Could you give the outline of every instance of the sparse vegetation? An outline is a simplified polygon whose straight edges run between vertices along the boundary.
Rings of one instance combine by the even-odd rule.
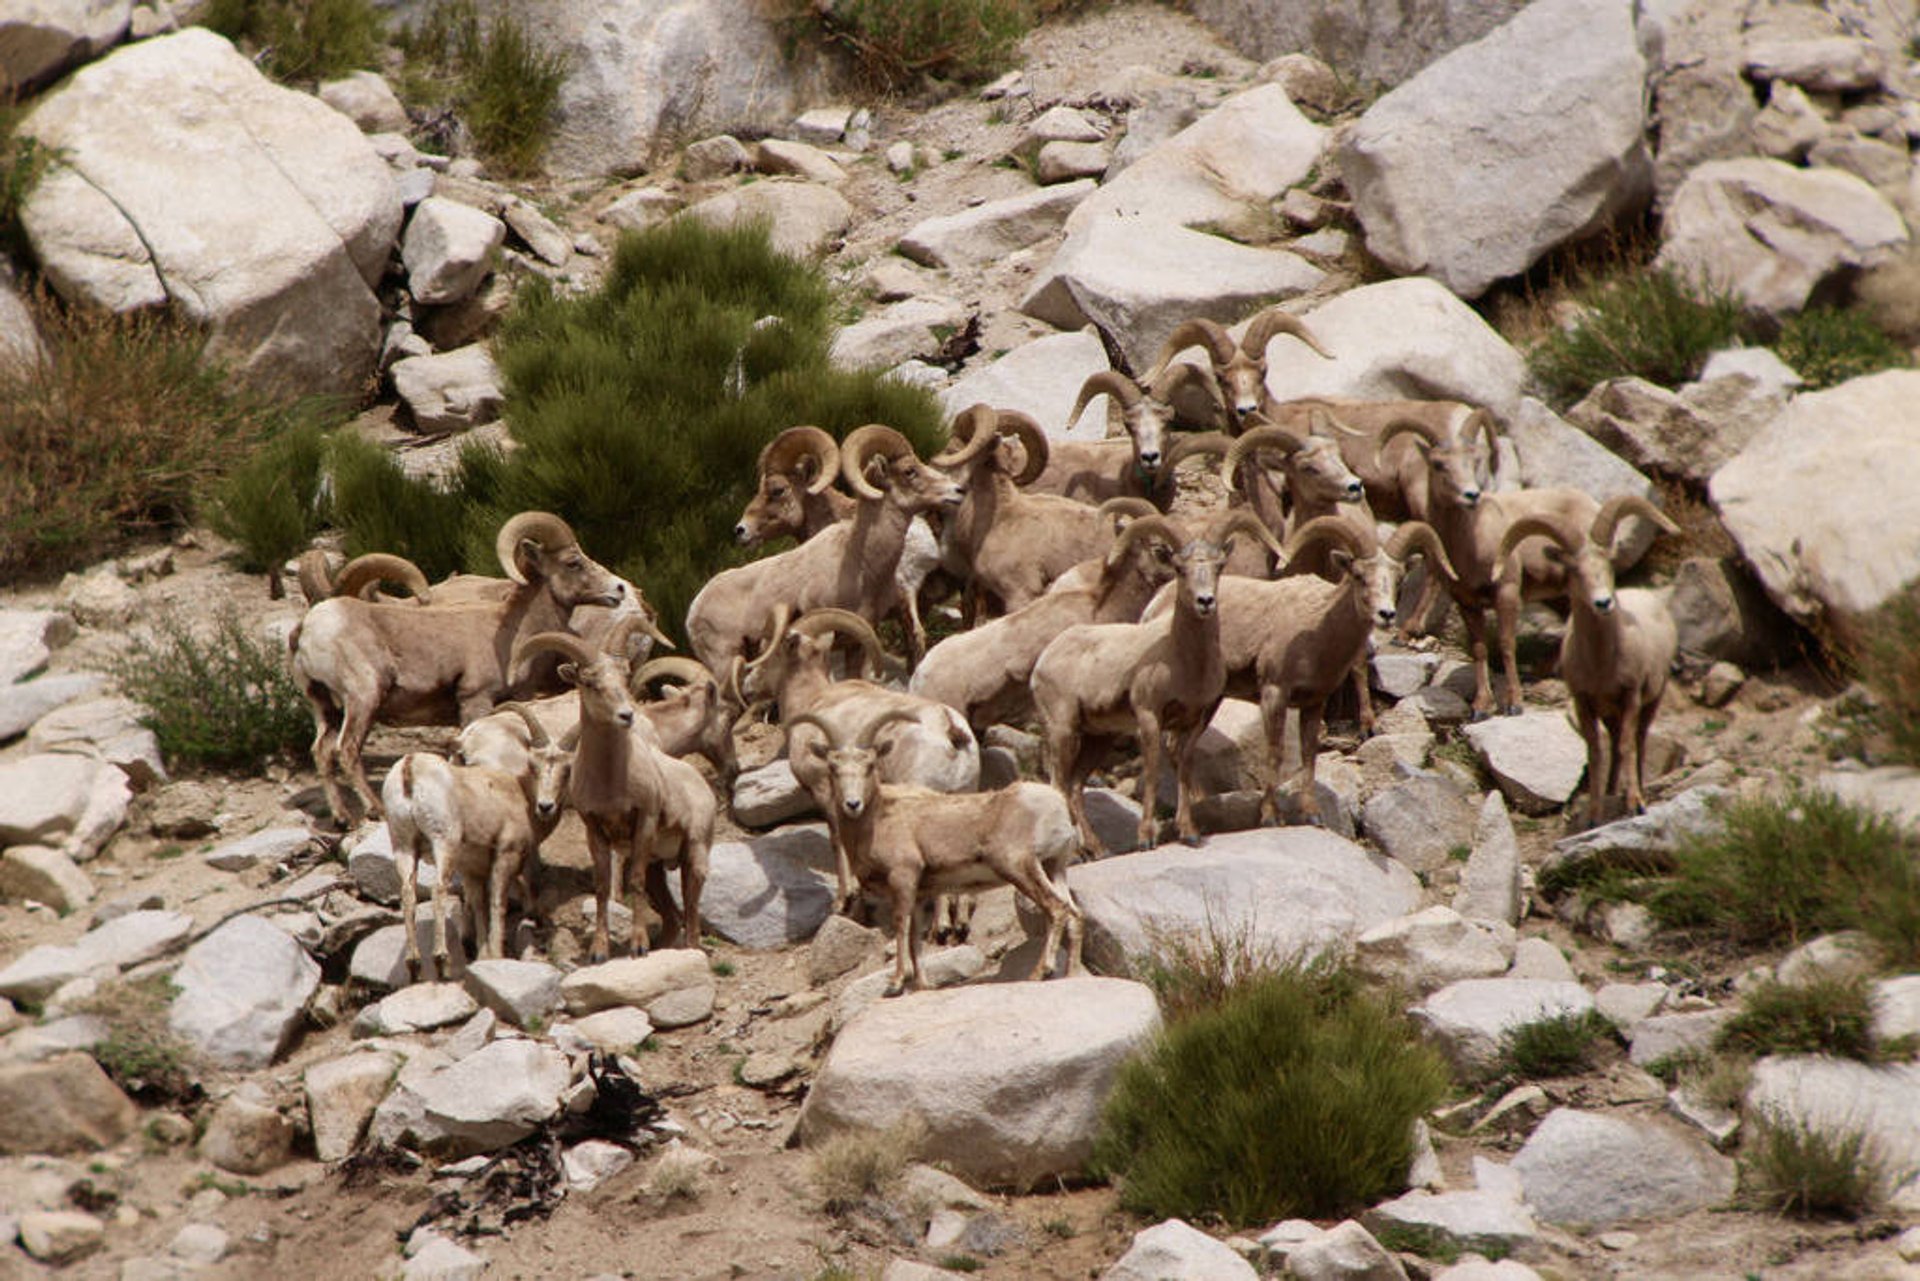
[[[402,84],[410,99],[452,109],[464,123],[482,157],[495,169],[510,174],[530,173],[537,167],[568,70],[567,58],[558,51],[543,48],[511,14],[503,10],[484,23],[473,0],[439,0],[420,23],[397,39],[409,60]]]
[[[169,1029],[168,1012],[174,988],[165,976],[145,980],[107,982],[75,1009],[100,1018],[108,1028],[107,1036],[90,1051],[103,1070],[130,1096],[149,1107],[193,1099],[198,1090],[190,1047]]]
[[[1896,594],[1849,630],[1838,647],[1874,695],[1855,717],[1873,730],[1876,744],[1885,743],[1885,754],[1894,762],[1920,766],[1920,587],[1910,587]]]
[[[1710,353],[1735,342],[1741,336],[1743,320],[1740,302],[1729,292],[1695,284],[1666,269],[1631,270],[1579,290],[1576,296],[1585,309],[1575,324],[1550,333],[1532,352],[1532,368],[1536,377],[1560,405],[1572,403],[1609,378],[1633,375],[1670,388],[1693,378]]]
[[[1822,307],[1804,310],[1784,321],[1774,348],[1780,357],[1806,380],[1808,390],[1824,389],[1863,375],[1912,365],[1911,354],[1884,331],[1868,311],[1857,308]]]
[[[790,3],[791,21],[812,25],[825,39],[850,51],[864,77],[876,87],[890,90],[908,87],[930,76],[967,83],[988,80],[1008,67],[1015,44],[1032,28],[1042,7],[1033,0],[842,0],[830,6]]]
[[[281,651],[230,608],[204,619],[173,613],[160,617],[150,635],[135,635],[112,670],[126,694],[149,709],[143,722],[154,731],[166,760],[254,772],[276,756],[305,746],[313,729],[308,705],[291,683]]]
[[[1170,934],[1152,934],[1150,952],[1132,961],[1139,978],[1154,990],[1164,1016],[1171,1024],[1221,1006],[1240,984],[1262,975],[1290,970],[1288,961],[1260,943],[1251,922],[1231,931],[1216,924],[1209,913],[1207,926],[1199,938]]]
[[[1743,995],[1738,1012],[1722,1029],[1716,1041],[1719,1048],[1756,1057],[1769,1054],[1829,1054],[1873,1063],[1907,1056],[1913,1048],[1912,1037],[1882,1044],[1874,1033],[1873,988],[1866,975],[1817,975],[1795,983],[1768,981],[1757,984]]]
[[[376,67],[384,30],[384,20],[371,0],[211,0],[198,21],[257,53],[262,66],[275,78],[291,83],[308,83],[338,78],[356,69]]]
[[[1547,1078],[1577,1074],[1593,1066],[1602,1045],[1613,1037],[1612,1023],[1597,1011],[1589,1010],[1582,1013],[1567,1013],[1526,1023],[1510,1029],[1502,1038],[1501,1063],[1506,1074],[1526,1079]]]
[[[648,1177],[647,1190],[651,1195],[662,1200],[683,1199],[696,1199],[704,1189],[704,1179],[697,1161],[679,1156],[675,1150],[670,1149],[657,1160]]]
[[[14,103],[6,92],[0,90],[0,254],[21,261],[31,261],[31,251],[19,220],[21,210],[49,163],[52,155],[32,138],[18,133],[17,126],[26,114],[26,105]]]
[[[1857,1219],[1878,1210],[1888,1190],[1891,1176],[1880,1153],[1861,1131],[1827,1131],[1780,1115],[1756,1118],[1742,1154],[1741,1182],[1744,1195],[1762,1208],[1791,1217]]]
[[[809,1171],[811,1183],[827,1213],[843,1213],[865,1200],[886,1195],[897,1182],[909,1161],[925,1140],[924,1124],[911,1120],[882,1132],[851,1132],[828,1139],[812,1152]]]
[[[1910,966],[1920,962],[1920,866],[1912,841],[1890,819],[1821,791],[1800,788],[1782,797],[1740,800],[1723,808],[1719,830],[1685,840],[1676,852],[1676,874],[1646,895],[1646,902],[1663,923],[1746,948],[1791,946],[1823,932],[1862,929],[1881,947],[1889,964]]]
[[[1422,1224],[1383,1222],[1374,1232],[1375,1237],[1387,1250],[1414,1254],[1444,1267],[1457,1263],[1468,1250],[1456,1237],[1433,1226]],[[1470,1250],[1491,1262],[1497,1262],[1506,1257],[1511,1250],[1505,1240],[1498,1238],[1474,1240]]]
[[[1356,973],[1333,963],[1311,962],[1260,971],[1237,980],[1218,1002],[1173,1020],[1149,1050],[1123,1067],[1108,1103],[1095,1150],[1095,1168],[1119,1180],[1122,1206],[1154,1217],[1219,1218],[1234,1226],[1287,1217],[1335,1217],[1405,1185],[1412,1121],[1437,1103],[1447,1087],[1447,1073],[1435,1051],[1421,1044],[1395,1003],[1369,990]]]

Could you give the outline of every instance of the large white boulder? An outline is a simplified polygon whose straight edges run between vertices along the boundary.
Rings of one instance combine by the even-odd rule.
[[[1654,264],[1732,291],[1750,308],[1778,316],[1801,309],[1817,286],[1839,273],[1880,264],[1908,242],[1907,228],[1895,207],[1862,178],[1831,168],[1802,169],[1777,160],[1751,157],[1705,163],[1694,170],[1676,193],[1662,225],[1663,246]]]
[[[780,829],[749,841],[722,841],[711,847],[707,879],[700,900],[703,927],[738,945],[755,949],[780,948],[812,937],[834,909],[833,853],[824,823]],[[669,887],[678,903],[679,877],[669,877]]]
[[[1560,1108],[1547,1116],[1512,1161],[1512,1169],[1519,1175],[1528,1205],[1542,1218],[1553,1223],[1604,1226],[1631,1218],[1675,1218],[1694,1210],[1725,1204],[1735,1190],[1736,1164],[1690,1134],[1655,1121]]]
[[[1760,1116],[1776,1124],[1793,1125],[1836,1138],[1852,1133],[1862,1134],[1877,1152],[1894,1185],[1889,1190],[1894,1206],[1910,1213],[1920,1209],[1920,1065],[1909,1063],[1876,1066],[1820,1056],[1767,1057],[1755,1065],[1745,1101],[1748,1116]]]
[[[504,399],[501,373],[485,345],[473,344],[447,352],[409,357],[396,361],[391,370],[396,394],[406,404],[416,430],[428,433],[464,431],[498,419]]]
[[[1075,208],[1096,190],[1095,182],[1090,179],[1054,186],[1042,187],[924,221],[911,228],[899,241],[900,254],[929,267],[956,267],[995,261],[1056,234]]]
[[[125,773],[91,757],[59,753],[39,753],[0,765],[0,845],[34,843],[68,846],[81,862],[93,856],[124,818],[131,791]]]
[[[1312,396],[1342,396],[1366,399],[1451,399],[1488,407],[1503,424],[1516,414],[1528,375],[1524,358],[1472,309],[1437,281],[1417,276],[1351,289],[1302,315],[1314,334],[1335,357],[1330,361],[1295,343],[1273,343],[1268,350],[1268,390],[1282,401]]]
[[[255,1069],[267,1066],[292,1037],[320,981],[321,969],[285,931],[255,916],[239,916],[230,921],[188,949],[172,979],[179,990],[170,1010],[169,1025],[210,1061],[224,1067]]]
[[[1440,55],[1488,33],[1526,5],[1523,0],[1293,0],[1193,0],[1192,11],[1201,21],[1251,59],[1270,59],[1302,50],[1338,68],[1356,84],[1398,84]]]
[[[396,1055],[380,1051],[364,1050],[314,1064],[305,1071],[303,1079],[316,1155],[327,1163],[344,1159],[355,1150],[374,1111],[391,1086],[400,1061]]]
[[[1536,815],[1551,812],[1572,798],[1586,770],[1586,749],[1584,741],[1562,713],[1528,710],[1517,716],[1496,717],[1465,726],[1466,737],[1511,804],[1525,814]]]
[[[1562,1016],[1583,1014],[1595,1008],[1592,996],[1577,982],[1513,978],[1466,979],[1440,989],[1409,1011],[1455,1065],[1469,1075],[1485,1073],[1498,1064],[1505,1034],[1522,1025]]]
[[[820,253],[852,223],[854,207],[833,188],[801,180],[771,179],[720,193],[688,208],[680,217],[695,219],[723,229],[754,222],[767,224],[774,248],[793,257],[809,257]]]
[[[1338,162],[1371,253],[1399,274],[1429,274],[1466,299],[1479,296],[1495,281],[1522,273],[1551,248],[1599,230],[1651,197],[1652,163],[1645,139],[1645,65],[1636,37],[1632,0],[1538,0],[1492,33],[1448,54],[1373,104],[1339,147]]]
[[[1101,1281],[1257,1281],[1258,1274],[1250,1264],[1227,1245],[1179,1219],[1169,1219],[1136,1233],[1128,1251],[1101,1275]]]
[[[0,81],[15,89],[31,88],[58,75],[61,71],[94,57],[120,41],[129,29],[132,0],[13,0],[0,14]]]
[[[1800,395],[1710,481],[1709,493],[1718,514],[1774,603],[1805,624],[1833,615],[1840,619],[1874,609],[1920,575],[1920,489],[1886,482],[1888,477],[1912,474],[1920,464],[1920,371],[1894,370],[1852,380],[1825,391]]]
[[[371,287],[382,278],[403,211],[386,163],[352,122],[311,96],[272,83],[224,38],[197,27],[123,48],[77,73],[40,102],[19,128],[56,157],[21,210],[21,220],[43,272],[63,297],[121,312],[168,305],[212,332],[208,355],[226,362],[251,382],[295,391],[358,394],[379,353],[381,315]]]
[[[491,1151],[520,1140],[557,1113],[572,1076],[566,1056],[549,1044],[521,1039],[496,1040],[451,1065],[419,1075],[404,1069],[394,1089],[376,1110],[372,1136],[377,1140],[389,1132],[380,1126],[380,1118],[407,1115],[400,1131],[425,1150],[456,1157]]]
[[[1246,831],[1212,836],[1198,850],[1174,845],[1069,868],[1069,886],[1086,916],[1086,960],[1091,967],[1106,973],[1129,974],[1133,962],[1172,941],[1206,947],[1210,937],[1236,941],[1244,934],[1251,947],[1279,958],[1331,948],[1344,950],[1361,931],[1416,910],[1421,898],[1418,880],[1405,866],[1322,829],[1300,827]]]
[[[1089,407],[1074,424],[1066,420],[1087,377],[1110,367],[1104,346],[1091,327],[1070,333],[1051,334],[1020,345],[990,364],[966,372],[942,394],[943,411],[951,418],[977,402],[1030,414],[1052,438],[1103,439],[1107,429],[1103,401]]]
[[[971,1183],[1029,1187],[1048,1177],[1075,1175],[1090,1157],[1100,1111],[1122,1061],[1142,1045],[1159,1025],[1158,1007],[1149,988],[1116,979],[1074,978],[921,992],[883,1001],[860,1013],[840,1032],[814,1082],[799,1117],[798,1134],[810,1146],[850,1131],[884,1131],[916,1123],[923,1127],[916,1156],[949,1169]]]

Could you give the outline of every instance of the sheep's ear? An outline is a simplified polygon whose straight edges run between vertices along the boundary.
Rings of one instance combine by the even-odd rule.
[[[876,758],[884,759],[889,756],[898,740],[894,737],[890,736],[874,747]]]
[[[810,739],[807,744],[807,748],[809,755],[818,760],[824,761],[828,754],[828,747],[823,739]]]
[[[1329,551],[1329,564],[1336,575],[1346,575],[1351,571],[1355,562],[1352,554],[1345,550],[1336,548]]]
[[[570,685],[578,685],[578,672],[576,664],[572,662],[562,662],[556,669],[556,673],[561,680]]]

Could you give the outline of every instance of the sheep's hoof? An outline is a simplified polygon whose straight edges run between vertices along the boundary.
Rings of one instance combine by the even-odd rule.
[[[420,960],[411,958],[406,961],[409,984],[418,983],[420,979],[422,965]]]
[[[601,950],[594,950],[589,952],[588,957],[588,963],[594,965],[602,964],[609,960],[609,955],[607,951]]]
[[[1490,719],[1490,712],[1484,708],[1477,707],[1470,710],[1469,719],[1470,723],[1479,723]]]
[[[1511,717],[1522,715],[1523,709],[1519,703],[1511,704],[1503,705],[1500,711],[1501,715]]]
[[[904,984],[898,980],[894,980],[887,985],[883,992],[883,997],[888,998],[898,997],[904,993]]]
[[[1204,842],[1204,838],[1198,833],[1182,835],[1180,838],[1181,843],[1190,848],[1198,848],[1202,846]]]

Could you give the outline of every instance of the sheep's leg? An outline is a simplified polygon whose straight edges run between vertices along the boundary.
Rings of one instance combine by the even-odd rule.
[[[420,978],[422,959],[418,941],[416,923],[418,904],[417,872],[421,854],[412,836],[392,841],[397,856],[404,850],[409,864],[401,870],[400,883],[401,907],[405,931],[405,952],[409,983],[417,983]]]
[[[1141,765],[1138,790],[1141,813],[1137,829],[1135,849],[1149,849],[1158,844],[1159,823],[1157,817],[1157,805],[1162,749],[1162,720],[1157,709],[1137,708],[1136,713],[1137,735],[1140,749]]]
[[[1067,912],[1059,894],[1044,870],[1036,863],[1002,872],[1018,892],[1046,915],[1048,924],[1043,946],[1029,975],[1030,982],[1043,980],[1050,969],[1066,928]]]
[[[1477,721],[1487,718],[1492,708],[1491,681],[1486,629],[1487,623],[1485,609],[1464,599],[1457,599],[1457,603],[1469,637],[1469,647],[1475,671],[1475,691],[1471,706],[1471,718]]]
[[[1176,745],[1176,774],[1177,780],[1176,827],[1180,840],[1189,846],[1198,847],[1202,842],[1192,810],[1192,799],[1196,789],[1193,771],[1197,743],[1208,722],[1197,717],[1195,723],[1179,733]]]
[[[621,883],[630,914],[630,956],[645,956],[649,949],[645,914],[642,909],[643,899],[642,886],[651,875],[658,838],[657,818],[650,816],[635,825],[625,877]]]
[[[503,848],[496,851],[488,880],[488,918],[486,931],[475,941],[474,952],[478,957],[497,959],[505,955],[505,927],[509,887],[525,857],[524,852],[517,860],[511,850]]]
[[[1370,690],[1370,646],[1363,649],[1352,671],[1351,680],[1358,704],[1359,735],[1363,739],[1369,738],[1375,733],[1376,717]]]
[[[1588,794],[1586,824],[1589,828],[1599,823],[1603,794],[1602,747],[1598,717],[1590,699],[1575,694],[1573,703],[1578,729],[1585,743],[1587,756]]]
[[[1317,759],[1325,712],[1325,700],[1311,699],[1299,711],[1299,741],[1302,764],[1297,786],[1297,802],[1307,823],[1316,826],[1321,825],[1317,794]]]
[[[1069,732],[1055,732],[1049,724],[1046,736],[1046,764],[1049,781],[1064,797],[1084,848],[1095,858],[1105,850],[1095,835],[1086,814],[1084,798],[1084,773],[1079,770],[1080,746],[1075,736]]]
[[[858,905],[859,888],[852,875],[850,855],[837,818],[837,809],[829,797],[822,807],[828,816],[829,833],[835,861],[836,891],[834,912],[854,918]]]
[[[1640,745],[1642,712],[1640,691],[1636,688],[1628,692],[1621,711],[1614,741],[1614,760],[1611,772],[1620,779],[1616,791],[1624,793],[1628,814],[1644,811],[1644,797],[1642,793]]]
[[[1287,707],[1283,691],[1276,685],[1263,683],[1259,693],[1270,758],[1274,772],[1272,785],[1262,795],[1259,820],[1263,826],[1276,826],[1281,823],[1280,798],[1286,781],[1283,775],[1285,718]]]
[[[608,915],[612,888],[612,844],[599,824],[587,823],[587,837],[593,866],[595,903],[595,920],[588,958],[590,963],[598,964],[607,960],[610,955]]]
[[[896,949],[896,962],[892,981],[884,992],[888,996],[896,996],[904,992],[909,975],[916,991],[923,987],[917,947],[918,932],[915,928],[915,907],[917,896],[917,873],[908,869],[897,869],[888,875],[889,894],[893,912]]]
[[[336,737],[339,768],[346,776],[355,794],[362,802],[366,819],[377,819],[382,813],[380,802],[366,776],[362,760],[362,749],[372,727],[372,708],[349,707],[345,711]]]
[[[685,947],[704,951],[699,905],[706,877],[709,853],[705,838],[689,834],[682,852],[681,881],[683,909],[681,924]]]
[[[432,852],[436,874],[436,883],[433,888],[432,899],[435,927],[433,950],[436,980],[450,980],[453,974],[447,938],[446,896],[450,893],[452,866],[451,852],[442,840],[434,840]]]
[[[328,705],[309,691],[308,698],[311,705],[316,728],[310,751],[334,824],[344,830],[350,825],[349,812],[338,778],[338,729],[328,712]]]
[[[907,635],[911,659],[916,666],[924,657],[927,647],[927,634],[920,614],[917,591],[902,584],[900,590],[902,619]]]
[[[1636,812],[1645,812],[1644,779],[1647,742],[1664,693],[1663,689],[1645,701],[1639,709],[1637,723],[1630,727],[1634,734],[1635,747],[1633,781]]]
[[[1496,595],[1495,606],[1504,682],[1504,698],[1501,704],[1501,712],[1505,715],[1519,715],[1522,709],[1521,689],[1517,667],[1517,629],[1521,598],[1518,581],[1509,581],[1502,584]]]
[[[1396,632],[1397,638],[1402,644],[1412,645],[1421,636],[1424,623],[1433,606],[1434,600],[1441,587],[1438,573],[1430,567],[1424,567],[1415,600],[1411,608],[1403,618]]]

